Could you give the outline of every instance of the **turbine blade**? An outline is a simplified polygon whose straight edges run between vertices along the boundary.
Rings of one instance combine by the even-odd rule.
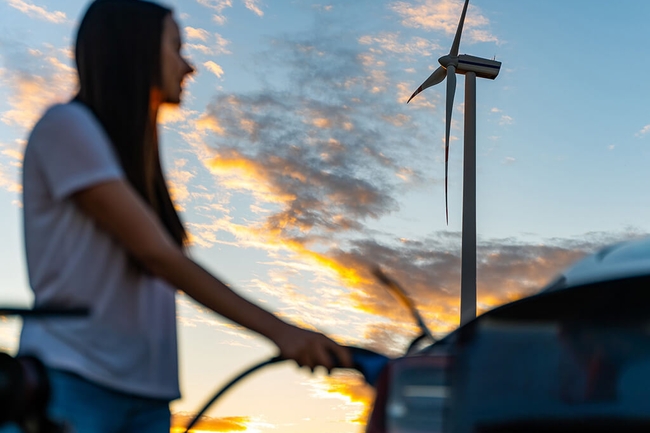
[[[426,88],[436,85],[443,81],[446,75],[445,69],[441,66],[434,71],[416,91],[412,94],[407,103]]]
[[[462,32],[466,14],[468,6],[469,0],[465,0],[465,1],[461,16],[455,37],[452,46],[450,53],[450,56],[454,57],[458,56],[459,49]]]
[[[446,124],[445,147],[445,199],[446,221],[448,226],[448,169],[450,132],[451,126],[451,120],[456,87],[456,68],[452,65],[447,66],[447,88],[446,111]]]

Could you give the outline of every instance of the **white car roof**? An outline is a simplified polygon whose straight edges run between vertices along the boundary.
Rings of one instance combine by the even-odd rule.
[[[650,237],[616,244],[604,248],[598,252],[586,257],[567,269],[555,280],[542,291],[553,291],[571,287],[594,283],[634,277],[650,276]]]

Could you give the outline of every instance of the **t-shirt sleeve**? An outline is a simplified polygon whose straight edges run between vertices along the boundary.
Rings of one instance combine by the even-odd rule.
[[[51,108],[35,128],[28,144],[36,158],[54,199],[60,200],[89,187],[112,180],[121,179],[125,177],[108,137],[94,116],[86,108],[74,103]]]

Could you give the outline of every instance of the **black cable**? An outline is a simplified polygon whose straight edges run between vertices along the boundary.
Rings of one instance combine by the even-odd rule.
[[[266,366],[287,360],[279,356],[276,356],[253,366],[243,372],[233,379],[218,391],[214,396],[198,413],[191,421],[188,425],[184,433],[188,433],[191,428],[197,423],[202,415],[208,410],[211,405],[236,383],[248,375]]]

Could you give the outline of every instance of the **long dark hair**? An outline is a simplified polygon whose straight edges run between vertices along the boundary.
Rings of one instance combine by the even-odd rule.
[[[151,111],[150,98],[152,86],[161,86],[161,43],[164,18],[173,11],[154,3],[141,0],[96,0],[88,8],[78,30],[75,53],[80,89],[75,99],[89,107],[101,123],[112,142],[128,180],[146,202],[150,204],[176,243],[182,247],[187,239],[187,234],[172,202],[160,163],[157,130]]]

